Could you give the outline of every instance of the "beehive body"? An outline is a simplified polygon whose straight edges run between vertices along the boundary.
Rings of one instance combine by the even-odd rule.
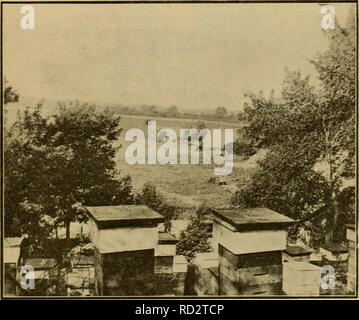
[[[240,295],[275,295],[282,294],[282,252],[286,247],[286,227],[290,225],[293,220],[266,208],[251,208],[242,210],[225,210],[215,213],[214,226],[213,225],[215,244],[218,248],[219,266],[218,278],[219,276],[219,294],[235,296]]]
[[[220,283],[219,290],[221,295],[275,295],[281,293],[282,275],[282,261],[281,251],[274,251],[243,254],[235,254],[219,244],[219,275]]]
[[[356,247],[356,241],[355,226],[353,225],[347,225],[346,235],[348,243],[348,250],[349,254],[348,259],[348,275],[347,273],[348,288],[351,292],[355,293],[356,289],[356,267],[358,250]]]
[[[158,248],[158,223],[163,221],[163,217],[147,207],[143,206],[109,206],[107,207],[87,207],[88,212],[91,219],[91,227],[90,236],[95,246],[95,257],[94,261],[95,275],[95,286],[96,294],[108,296],[135,296],[154,295],[155,291],[155,252]]]

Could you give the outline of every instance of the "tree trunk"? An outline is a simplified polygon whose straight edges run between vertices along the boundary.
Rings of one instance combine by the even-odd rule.
[[[325,237],[325,241],[328,242],[332,242],[335,240],[334,237],[335,231],[337,227],[339,215],[340,213],[338,204],[336,200],[335,201],[336,197],[333,192],[332,203],[330,207],[330,210],[328,219],[329,225],[328,231]]]
[[[325,240],[326,244],[328,242],[332,242],[333,240],[334,234],[334,230],[332,226],[330,226],[330,228],[326,234],[325,236]]]
[[[169,233],[171,230],[172,224],[171,220],[166,220],[164,223],[164,232],[165,232]]]
[[[66,239],[69,240],[70,238],[70,221],[66,221],[65,223],[66,233]]]
[[[327,161],[329,165],[329,177],[328,182],[331,190],[330,209],[328,219],[329,226],[327,234],[325,236],[325,241],[328,242],[332,242],[334,238],[334,233],[336,221],[335,222],[336,211],[335,200],[336,196],[334,192],[333,172],[332,153],[331,142],[329,142],[329,129],[326,133],[327,156]]]

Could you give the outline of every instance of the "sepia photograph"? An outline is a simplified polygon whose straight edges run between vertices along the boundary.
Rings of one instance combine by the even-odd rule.
[[[37,2],[1,1],[2,176],[1,247],[1,299],[126,299],[220,299],[358,299],[357,130],[358,15],[356,2],[245,2],[180,2],[100,2]],[[135,315],[158,314],[166,317],[170,309],[153,309],[144,303],[135,308]],[[219,315],[224,306],[213,304],[205,312]],[[179,312],[190,313],[187,304]]]

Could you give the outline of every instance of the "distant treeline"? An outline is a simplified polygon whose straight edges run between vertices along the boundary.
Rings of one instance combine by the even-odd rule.
[[[179,111],[176,105],[169,106],[168,108],[159,107],[155,105],[147,105],[143,104],[143,105],[128,106],[124,105],[114,105],[109,107],[114,111],[120,114],[133,115],[137,115],[159,117],[175,118],[186,119],[193,119],[204,120],[219,121],[234,122],[245,121],[244,113],[240,113],[230,112],[224,107],[218,107],[214,110],[210,110],[207,112],[183,112]]]

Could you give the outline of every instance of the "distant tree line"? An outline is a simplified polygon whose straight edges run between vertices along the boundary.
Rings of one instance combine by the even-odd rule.
[[[173,118],[188,119],[209,120],[216,121],[237,122],[242,121],[240,114],[243,113],[236,114],[232,112],[228,112],[225,107],[220,106],[211,112],[193,113],[195,112],[179,112],[177,105],[172,105],[167,108],[160,107],[155,105],[146,105],[124,106],[119,104],[117,105],[113,105],[109,108],[117,113],[127,115],[136,115],[158,117]]]

